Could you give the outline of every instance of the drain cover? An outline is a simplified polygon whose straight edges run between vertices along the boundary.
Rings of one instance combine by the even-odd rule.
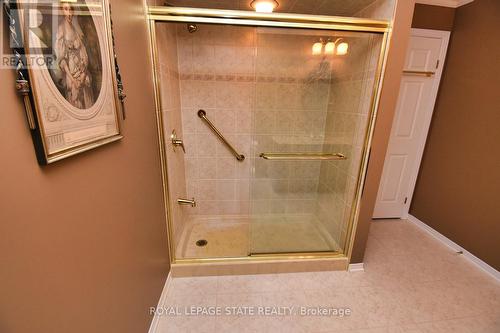
[[[203,239],[196,241],[196,245],[199,247],[203,247],[207,245],[208,241],[206,240]]]

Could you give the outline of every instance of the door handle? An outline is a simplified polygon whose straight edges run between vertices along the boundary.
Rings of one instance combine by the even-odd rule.
[[[172,132],[171,137],[171,142],[174,148],[174,152],[175,152],[175,148],[180,146],[185,154],[186,152],[186,150],[184,145],[183,140],[178,138],[176,133],[175,128]]]
[[[195,200],[194,198],[190,199],[192,200],[179,198],[177,201],[178,204],[181,205],[189,205],[194,208],[197,205]]]

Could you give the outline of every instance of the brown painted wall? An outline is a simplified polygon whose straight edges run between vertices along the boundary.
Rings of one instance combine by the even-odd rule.
[[[407,1],[398,1],[395,15],[394,26],[386,69],[379,107],[379,112],[375,128],[367,177],[361,203],[360,213],[351,260],[352,263],[359,263],[363,261],[364,254],[370,226],[372,219],[374,207],[382,171],[397,101],[402,73],[410,31],[414,7],[414,0]]]
[[[436,6],[420,4],[416,4],[412,23],[412,27],[416,28],[438,30],[452,31],[453,29],[455,14],[456,9],[448,7]]]
[[[494,267],[500,269],[500,90],[500,2],[496,0],[478,0],[457,9],[454,30],[452,36],[445,69],[417,185],[410,212],[415,216]]]
[[[0,70],[0,323],[0,333],[49,332],[53,333],[126,332],[134,333],[147,332],[151,318],[147,312],[149,307],[157,304],[169,268],[162,200],[159,161],[155,131],[153,89],[148,51],[147,28],[141,0],[113,0],[113,16],[119,60],[128,97],[126,103],[128,117],[123,126],[125,140],[43,168],[38,167],[21,103],[14,90],[14,74],[12,70]]]

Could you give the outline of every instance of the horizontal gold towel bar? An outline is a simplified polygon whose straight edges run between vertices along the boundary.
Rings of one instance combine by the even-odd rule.
[[[424,76],[431,77],[436,74],[434,73],[436,72],[426,71],[412,71],[407,70],[403,71],[403,74],[410,75],[420,75]]]
[[[261,153],[259,156],[267,160],[326,160],[347,160],[346,156],[340,153],[329,154],[323,153]]]

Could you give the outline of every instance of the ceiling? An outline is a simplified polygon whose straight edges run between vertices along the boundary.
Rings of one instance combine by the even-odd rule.
[[[352,16],[377,0],[277,0],[280,4],[275,12],[279,12],[322,15],[339,16]],[[250,6],[251,0],[166,0],[168,4],[173,6],[184,7],[211,8],[223,9],[246,10],[253,10]]]

